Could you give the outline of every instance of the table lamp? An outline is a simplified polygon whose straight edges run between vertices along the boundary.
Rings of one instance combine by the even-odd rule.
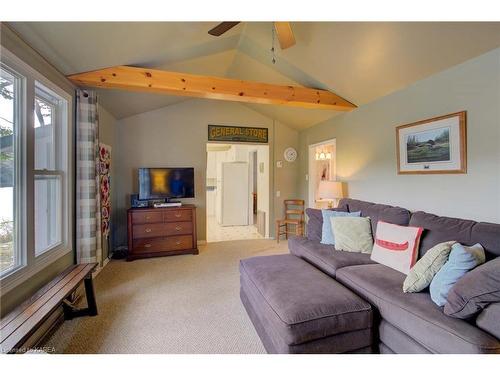
[[[333,208],[333,201],[336,201],[335,207],[337,204],[338,200],[344,197],[343,190],[343,183],[339,181],[322,180],[319,184],[318,191],[318,197],[321,199],[329,200],[328,204],[328,208]]]

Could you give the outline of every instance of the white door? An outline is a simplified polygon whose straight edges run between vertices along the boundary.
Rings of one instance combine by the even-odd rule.
[[[248,179],[248,163],[244,162],[227,162],[222,164],[222,179],[221,183],[222,187],[221,191],[222,209],[222,219],[221,225],[225,226],[238,225],[248,225],[248,196],[249,192]]]

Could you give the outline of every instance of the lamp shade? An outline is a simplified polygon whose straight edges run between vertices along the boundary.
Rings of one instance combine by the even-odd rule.
[[[319,182],[318,193],[318,197],[322,199],[339,199],[344,197],[343,190],[343,183],[339,181],[333,181],[323,180]]]

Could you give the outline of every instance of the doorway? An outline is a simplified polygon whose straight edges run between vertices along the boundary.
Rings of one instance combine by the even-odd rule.
[[[328,208],[328,201],[323,200],[317,195],[319,185],[322,180],[336,180],[336,139],[332,139],[315,144],[309,145],[308,186],[308,207],[315,208]]]
[[[251,239],[269,238],[269,217],[270,213],[269,184],[269,145],[261,145],[207,143],[206,202],[207,242]]]

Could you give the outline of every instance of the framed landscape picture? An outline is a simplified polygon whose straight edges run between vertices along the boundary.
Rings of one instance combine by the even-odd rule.
[[[459,112],[396,127],[398,174],[466,173],[466,111]]]

